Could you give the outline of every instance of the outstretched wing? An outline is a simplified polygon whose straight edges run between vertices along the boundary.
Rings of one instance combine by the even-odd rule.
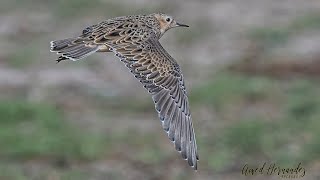
[[[114,52],[117,57],[127,66],[134,75],[144,86],[152,96],[153,100],[164,130],[168,133],[169,139],[174,142],[176,151],[181,152],[183,158],[187,160],[189,165],[196,169],[197,169],[197,160],[199,159],[198,155],[196,141],[192,121],[189,108],[189,104],[184,82],[183,76],[177,63],[165,50],[158,41],[156,37],[152,32],[145,29],[133,28],[125,28],[121,30],[115,30],[101,36],[97,36],[97,40],[93,41],[97,44],[104,44],[110,47],[110,50]]]

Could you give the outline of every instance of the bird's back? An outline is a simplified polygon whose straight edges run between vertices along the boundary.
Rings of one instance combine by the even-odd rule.
[[[159,24],[155,18],[152,14],[148,15],[133,15],[117,17],[106,20],[94,25],[89,26],[82,30],[81,34],[77,37],[54,41],[51,42],[51,51],[56,52],[61,55],[57,61],[65,60],[70,59],[75,61],[76,60],[81,59],[95,52],[109,52],[109,47],[105,45],[111,41],[118,43],[125,43],[125,40],[129,38],[132,39],[134,38],[140,41],[146,40],[151,37],[158,39],[160,36]],[[121,36],[122,40],[121,42],[119,38]]]

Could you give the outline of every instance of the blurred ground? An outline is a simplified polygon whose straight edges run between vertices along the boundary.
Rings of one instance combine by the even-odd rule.
[[[55,1],[43,0],[1,0],[0,8],[0,179],[9,180],[55,180],[150,179],[154,180],[167,179],[279,179],[276,175],[269,176],[263,175],[248,177],[241,174],[242,167],[247,163],[254,165],[260,165],[264,163],[276,163],[284,167],[292,167],[301,162],[306,171],[305,179],[320,179],[320,86],[319,82],[320,68],[320,2],[316,0],[213,0],[189,1],[175,0],[152,1],[138,0],[132,1],[90,0],[59,0]],[[200,154],[199,170],[195,173],[174,149],[162,129],[149,96],[121,63],[111,54],[95,54],[82,61],[55,63],[56,55],[49,52],[49,41],[76,35],[85,27],[111,17],[154,12],[164,12],[172,15],[182,22],[190,25],[190,29],[175,29],[167,33],[161,40],[164,47],[179,62],[184,73],[188,90]]]

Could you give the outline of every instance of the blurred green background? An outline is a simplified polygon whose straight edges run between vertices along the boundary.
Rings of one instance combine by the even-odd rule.
[[[118,180],[126,179],[135,180],[146,179],[155,180],[170,179],[174,180],[249,179],[241,174],[242,167],[247,163],[257,166],[267,163],[275,163],[283,167],[292,167],[301,162],[306,171],[306,176],[302,179],[320,179],[320,157],[320,2],[312,0],[198,0],[165,0],[161,1],[131,0],[114,1],[108,0],[1,0],[0,5],[0,179],[7,180]],[[163,130],[156,114],[151,98],[117,58],[110,54],[95,54],[81,61],[55,63],[56,55],[49,52],[49,41],[76,36],[86,27],[111,17],[134,14],[146,14],[154,12],[164,12],[172,15],[182,22],[190,25],[190,29],[175,29],[167,32],[161,41],[166,50],[179,62],[184,73],[188,90],[200,157],[198,173],[193,171],[174,149]],[[260,175],[249,178],[254,179],[279,179],[277,175],[269,176]]]

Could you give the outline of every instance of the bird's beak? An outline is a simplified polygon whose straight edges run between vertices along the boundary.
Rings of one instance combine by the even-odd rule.
[[[179,27],[190,27],[188,25],[179,23],[176,23],[176,26]]]

